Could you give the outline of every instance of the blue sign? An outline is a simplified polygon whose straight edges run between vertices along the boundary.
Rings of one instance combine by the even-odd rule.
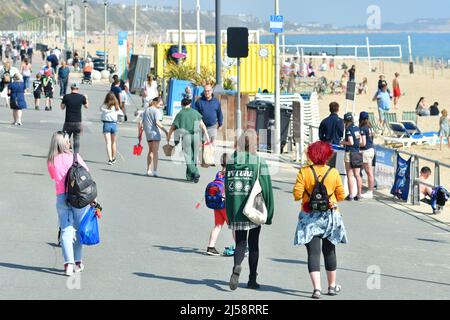
[[[273,33],[281,33],[284,31],[283,28],[284,17],[279,15],[279,16],[272,15],[274,16],[270,16],[270,32]]]

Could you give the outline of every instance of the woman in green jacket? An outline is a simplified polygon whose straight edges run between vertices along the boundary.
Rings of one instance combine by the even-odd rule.
[[[253,289],[259,289],[259,285],[256,281],[257,275],[257,268],[259,256],[259,237],[261,229],[261,225],[253,224],[243,213],[243,209],[248,199],[257,177],[259,167],[259,181],[263,191],[263,196],[268,213],[268,217],[265,224],[271,225],[274,211],[274,205],[272,187],[268,167],[265,161],[257,155],[257,137],[255,131],[248,131],[239,138],[236,150],[226,168],[226,206],[227,216],[229,220],[229,227],[235,231],[236,237],[236,247],[234,255],[234,265],[229,284],[231,290],[236,290],[238,286],[242,262],[245,256],[245,252],[248,244],[249,252],[249,262],[250,272],[249,281],[247,287]]]

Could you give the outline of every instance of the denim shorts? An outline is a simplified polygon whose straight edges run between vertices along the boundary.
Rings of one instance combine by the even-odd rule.
[[[117,134],[118,130],[117,123],[115,122],[103,122],[103,132],[104,134],[108,133],[113,134]]]

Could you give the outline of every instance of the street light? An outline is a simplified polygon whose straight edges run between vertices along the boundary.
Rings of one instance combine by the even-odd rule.
[[[200,67],[201,62],[200,53],[200,0],[196,0],[197,21],[197,73],[200,74],[201,72],[201,65]]]
[[[179,0],[179,30],[178,53],[181,54],[182,52],[182,0]],[[181,62],[181,59],[177,60],[180,62]]]
[[[137,24],[137,0],[135,0],[134,3],[134,22],[133,37],[133,41],[132,50],[133,54],[136,54],[135,49],[136,40]]]
[[[87,57],[87,14],[88,2],[87,0],[83,0],[84,8],[84,24],[85,28],[84,41],[84,49],[85,47],[84,55],[84,59],[88,58]]]
[[[106,47],[106,40],[107,22],[107,11],[108,1],[104,1],[104,37],[104,70],[106,70],[107,64]]]

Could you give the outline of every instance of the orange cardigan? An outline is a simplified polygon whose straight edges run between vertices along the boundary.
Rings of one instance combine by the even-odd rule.
[[[313,173],[310,167],[308,166],[302,168],[299,172],[297,178],[296,183],[294,187],[293,193],[295,201],[303,200],[303,204],[309,202],[309,197],[305,191],[306,189],[310,195],[313,192],[315,181]],[[329,173],[325,180],[324,184],[326,187],[330,196],[331,194],[330,200],[334,205],[341,201],[345,200],[345,193],[344,189],[339,172],[335,169],[332,169]],[[323,176],[325,175],[329,168],[328,166],[323,166],[315,165],[314,168],[318,177],[319,181],[321,181]]]

